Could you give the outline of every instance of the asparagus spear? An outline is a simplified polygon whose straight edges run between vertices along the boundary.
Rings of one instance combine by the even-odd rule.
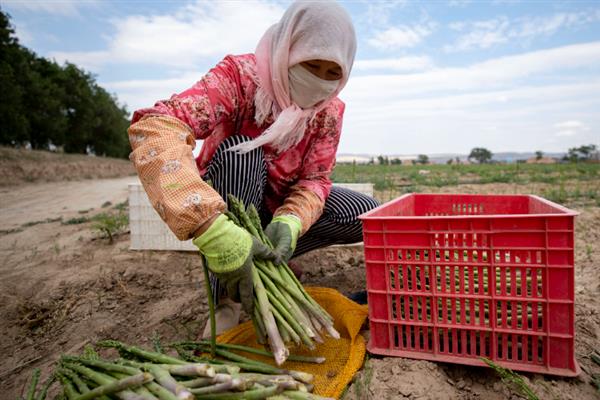
[[[223,374],[218,373],[213,378],[202,377],[180,382],[181,385],[190,388],[194,388],[207,386],[219,383],[224,383],[229,381],[232,379],[231,375]]]
[[[43,385],[35,400],[45,400],[47,395],[47,393],[50,387],[56,382],[57,378],[55,374],[52,374],[46,381]]]
[[[186,364],[185,361],[180,359],[163,354],[142,349],[134,346],[130,346],[115,340],[105,340],[100,342],[96,345],[103,347],[115,348],[122,352],[129,353],[135,356],[158,363],[163,364]]]
[[[64,394],[68,400],[75,400],[76,398],[79,394],[73,385],[73,383],[63,374],[59,372],[56,372],[56,374],[61,383],[63,387]]]
[[[100,385],[105,385],[116,381],[116,379],[108,375],[91,369],[80,364],[67,362],[63,362],[64,366],[99,384]],[[144,398],[138,395],[130,390],[124,390],[114,394],[119,398],[123,400],[139,400]]]
[[[253,311],[252,320],[255,330],[257,337],[257,342],[261,344],[266,344],[266,329],[262,320],[260,313],[256,307],[254,307]],[[271,355],[272,357],[272,352]]]
[[[283,369],[266,364],[259,361],[247,358],[220,348],[217,348],[217,355],[233,361],[231,363],[247,371],[258,372],[268,374],[284,374],[292,376],[295,379],[304,383],[308,383],[312,382],[314,377],[311,374],[299,371]],[[187,342],[178,346],[183,347],[187,346],[194,349],[202,349],[202,342]],[[196,359],[196,356],[191,356],[190,359]]]
[[[207,299],[209,307],[210,329],[211,335],[210,339],[211,345],[211,358],[215,358],[216,334],[216,327],[215,308],[213,296],[212,289],[210,285],[210,279],[208,269],[208,265],[205,257],[201,254],[204,275],[205,285],[207,295]]]
[[[82,381],[80,377],[73,371],[69,369],[61,369],[60,368],[59,373],[70,379],[72,383],[76,386],[77,390],[81,393],[86,393],[90,391],[90,390],[86,383]]]
[[[276,364],[279,365],[283,364],[287,358],[289,352],[282,340],[277,328],[277,326],[273,315],[270,309],[269,301],[266,292],[256,268],[252,266],[253,282],[255,291],[258,302],[259,310],[265,325],[268,340],[272,350]]]
[[[245,391],[247,383],[239,378],[234,378],[229,381],[207,386],[200,388],[189,389],[196,397],[209,394],[225,392],[226,391]]]
[[[268,387],[264,387],[242,392],[235,393],[231,392],[214,394],[207,394],[202,396],[201,399],[206,400],[238,400],[236,399],[253,400],[266,399],[277,394],[282,392],[284,390],[278,386],[272,386]]]
[[[217,343],[216,346],[226,350],[235,350],[248,353],[270,357],[274,354],[265,350],[247,346],[229,343]],[[290,354],[287,360],[309,363],[315,363],[320,364],[324,362],[326,358],[315,356],[316,357]],[[176,342],[169,345],[172,346],[186,346],[191,349],[199,349],[206,348],[210,343],[205,340],[195,342],[191,341]]]
[[[40,377],[41,371],[39,368],[35,368],[32,375],[32,380],[26,396],[26,400],[34,400],[34,396],[37,386]]]
[[[125,390],[140,386],[153,380],[154,379],[152,375],[148,373],[143,373],[128,377],[100,386],[77,397],[77,400],[89,400],[100,396],[113,394]]]

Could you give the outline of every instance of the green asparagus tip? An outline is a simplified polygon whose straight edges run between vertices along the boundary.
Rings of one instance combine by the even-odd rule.
[[[98,341],[97,346],[101,347],[110,348],[120,348],[125,347],[123,343],[116,340],[108,339],[106,340]]]
[[[83,357],[87,359],[93,360],[100,359],[99,355],[91,344],[86,344],[83,351]]]

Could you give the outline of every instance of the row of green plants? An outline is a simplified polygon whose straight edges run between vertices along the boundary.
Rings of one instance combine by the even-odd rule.
[[[376,190],[384,190],[394,187],[410,185],[415,185],[441,187],[462,184],[509,183],[521,184],[538,183],[557,184],[571,180],[583,182],[594,181],[600,179],[600,163],[581,163],[541,165],[537,164],[494,164],[472,165],[418,165],[410,166],[394,165],[360,164],[353,163],[347,164],[339,163],[332,174],[332,180],[339,183],[366,182],[374,183]]]
[[[475,184],[502,183],[518,185],[515,192],[537,194],[557,203],[573,205],[600,206],[600,164],[587,163],[583,164],[531,165],[438,165],[414,166],[351,164],[337,164],[333,174],[333,181],[340,183],[360,183],[369,182],[374,184],[375,197],[382,201],[388,201],[405,193],[436,192],[445,187],[466,184]]]

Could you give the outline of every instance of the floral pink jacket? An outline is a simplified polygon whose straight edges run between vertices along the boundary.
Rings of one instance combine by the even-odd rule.
[[[165,221],[180,239],[187,239],[207,219],[224,209],[223,200],[200,179],[220,143],[231,135],[242,134],[253,138],[258,136],[273,122],[272,118],[262,126],[257,126],[255,121],[254,95],[257,87],[254,54],[226,57],[191,88],[166,100],[157,102],[153,107],[136,111],[128,132],[133,151],[130,156],[153,205]],[[335,164],[335,156],[340,136],[344,109],[344,103],[336,98],[309,123],[304,138],[295,146],[281,153],[268,146],[263,146],[268,170],[268,182],[266,192],[266,204],[275,215],[294,214],[301,219],[304,232],[319,218],[331,187],[330,175]],[[196,160],[197,169],[191,166],[190,158],[194,143],[194,139],[203,139],[201,151]]]

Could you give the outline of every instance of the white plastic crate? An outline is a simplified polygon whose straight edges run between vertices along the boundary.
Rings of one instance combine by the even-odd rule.
[[[350,189],[357,192],[364,194],[368,196],[373,197],[374,185],[371,183],[334,183],[334,186]]]
[[[162,220],[152,206],[142,185],[138,183],[129,184],[129,212],[130,234],[131,240],[130,249],[135,250],[169,250],[192,251],[199,251],[190,240],[186,241],[180,241]]]
[[[130,250],[166,250],[189,251],[198,251],[191,241],[182,241],[178,240],[151,205],[144,189],[140,182],[129,184],[129,212],[130,234],[131,239]],[[373,194],[373,184],[369,183],[359,183],[355,184],[336,184],[334,185],[354,190],[372,197]]]

